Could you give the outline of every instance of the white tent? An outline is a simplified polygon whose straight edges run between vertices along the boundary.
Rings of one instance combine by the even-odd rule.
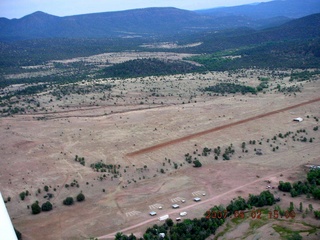
[[[164,238],[165,237],[165,233],[159,233],[159,237]]]
[[[17,240],[17,236],[16,235],[8,213],[4,202],[0,191],[0,239],[11,240]]]

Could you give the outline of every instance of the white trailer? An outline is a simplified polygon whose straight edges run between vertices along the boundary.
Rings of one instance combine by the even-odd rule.
[[[166,215],[159,217],[159,221],[163,221],[169,218],[169,215]]]

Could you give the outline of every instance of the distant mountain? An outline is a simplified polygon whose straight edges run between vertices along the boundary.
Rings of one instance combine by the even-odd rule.
[[[203,44],[195,48],[188,50],[197,53],[212,53],[227,49],[235,49],[240,47],[251,46],[268,43],[296,41],[307,41],[313,39],[320,39],[320,13],[311,15],[298,19],[293,20],[280,26],[261,30],[246,29],[227,30],[229,31],[224,30],[220,31],[208,32],[204,34],[199,34],[194,36],[194,41],[201,41]]]
[[[289,21],[291,18],[295,18],[316,12],[320,12],[320,0],[276,0],[271,2],[227,8],[220,8],[198,11],[190,11],[174,8],[148,8],[114,12],[110,12],[87,14],[63,17],[58,17],[42,12],[36,12],[19,19],[12,19],[0,18],[0,40],[6,41],[29,39],[54,38],[100,38],[119,37],[123,38],[142,37],[160,37],[185,33],[197,33],[207,31],[213,31],[225,29],[233,29],[242,27],[258,29],[277,26]]]
[[[316,13],[320,13],[320,0],[276,0],[272,1],[255,4],[251,4],[231,7],[227,7],[215,8],[195,11],[198,13],[205,15],[213,16],[217,17],[226,16],[243,16],[248,17],[254,19],[265,19],[277,17],[298,18]]]
[[[66,38],[89,38],[112,37],[130,37],[159,35],[177,33],[185,31],[194,31],[208,28],[212,26],[212,18],[198,14],[194,12],[190,11],[173,8],[148,8],[115,12],[97,13],[63,17],[57,17],[41,12],[37,12],[19,19],[8,20],[4,18],[0,19],[0,39],[18,39],[49,38],[65,37]]]
[[[83,57],[106,52],[107,51],[151,51],[141,46],[144,44],[153,44],[158,41],[174,41],[182,48],[172,49],[167,49],[166,51],[182,52],[186,53],[207,54],[228,50],[228,54],[235,53],[235,56],[240,55],[244,57],[237,59],[240,67],[257,66],[282,66],[286,67],[307,66],[312,67],[319,66],[320,60],[320,14],[314,14],[302,18],[291,21],[276,27],[261,30],[245,27],[232,29],[212,30],[208,30],[194,33],[186,32],[182,34],[160,39],[152,38],[96,38],[92,39],[78,38],[51,38],[33,39],[22,41],[14,41],[0,42],[0,71],[10,73],[14,69],[23,66],[42,64],[50,60],[57,59],[69,59],[75,57]],[[40,22],[45,18],[53,18],[43,13],[37,13],[35,16],[31,15],[22,20],[29,24],[30,19],[35,18]],[[181,47],[196,42],[201,42],[202,44],[192,47]],[[61,18],[53,17],[54,21],[61,21]],[[163,51],[163,49],[152,49],[155,51]],[[11,84],[11,79],[4,84]],[[7,19],[1,19],[7,21]]]
[[[49,38],[51,37],[55,37],[55,32],[58,32],[60,29],[56,26],[59,26],[61,22],[61,18],[39,11],[32,14],[26,16],[20,19],[15,19],[8,21],[4,20],[8,23],[3,26],[1,23],[3,23],[2,19],[0,19],[0,26],[1,26],[0,30],[0,34],[9,37],[13,36],[19,39],[28,38],[27,36],[33,36],[33,38],[41,38],[44,36]]]
[[[297,19],[286,23],[280,26],[262,31],[261,34],[265,36],[269,36],[272,40],[283,40],[298,39],[302,39],[315,38],[320,37],[320,13],[316,14],[314,14]]]
[[[219,30],[229,28],[247,27],[254,28],[260,28],[263,26],[275,26],[289,20],[284,18],[255,21],[246,16],[234,16],[228,15],[219,17],[202,15],[196,12],[172,8],[147,8],[145,9],[139,9],[115,12],[110,12],[61,17],[50,15],[43,12],[36,12],[19,19],[12,19],[0,18],[0,40],[16,40],[27,39],[50,38],[94,38],[117,37],[147,37],[175,35],[182,33],[191,33],[209,30]]]

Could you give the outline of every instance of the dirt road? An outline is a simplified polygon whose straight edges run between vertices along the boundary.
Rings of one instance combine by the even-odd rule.
[[[272,177],[277,176],[284,173],[294,169],[295,168],[300,167],[300,163],[299,165],[294,166],[285,170],[275,173],[269,175],[262,178],[260,178],[254,181],[241,186],[239,186],[223,193],[201,201],[200,202],[196,202],[190,205],[165,213],[161,214],[164,215],[168,214],[169,216],[189,209],[197,206],[200,204],[205,204],[210,202],[223,196],[241,189],[258,182],[265,181]],[[159,221],[157,217],[154,217],[150,219],[140,223],[120,230],[103,236],[98,237],[98,239],[114,239],[116,234],[119,232],[125,233],[130,230],[132,230],[144,225]]]

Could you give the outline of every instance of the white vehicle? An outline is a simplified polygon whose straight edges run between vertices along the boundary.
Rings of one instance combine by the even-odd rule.
[[[163,221],[169,218],[169,215],[164,215],[163,217],[162,215],[159,219],[159,221]]]
[[[180,216],[186,216],[187,214],[187,212],[182,212],[181,211]]]
[[[181,221],[181,218],[179,216],[177,219],[176,217],[176,221]]]
[[[201,201],[201,198],[197,197],[193,199],[195,200],[193,201],[197,202]]]
[[[160,206],[157,208],[161,210],[162,208],[162,206]]]
[[[174,204],[173,203],[172,208],[177,209],[175,208],[179,208],[179,205],[178,204]]]
[[[149,213],[150,216],[154,216],[158,214],[154,211],[150,212]]]

